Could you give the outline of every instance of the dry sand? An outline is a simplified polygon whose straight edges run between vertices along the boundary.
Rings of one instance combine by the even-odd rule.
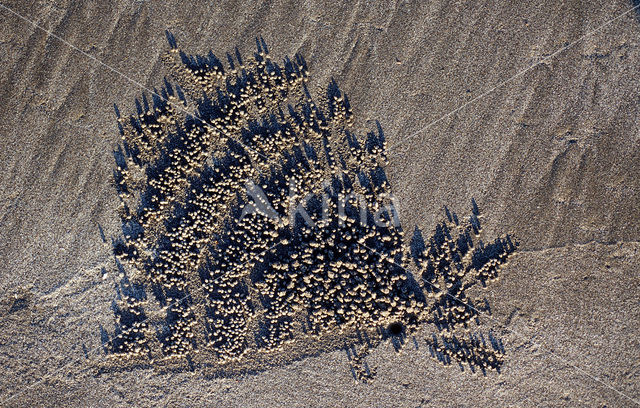
[[[363,2],[341,5],[330,2],[231,2],[200,4],[146,1],[108,2],[8,2],[4,5],[68,42],[64,43],[3,8],[0,43],[2,112],[0,159],[0,258],[5,266],[0,293],[0,406],[560,406],[627,407],[640,401],[639,209],[640,195],[638,126],[640,22],[634,10],[592,33],[633,6],[630,1],[562,2]],[[210,380],[195,372],[161,374],[153,370],[133,370],[98,376],[86,354],[101,348],[100,327],[113,328],[114,277],[103,279],[102,270],[113,265],[111,246],[100,238],[115,236],[119,230],[118,199],[110,183],[113,167],[112,152],[119,140],[112,104],[129,113],[143,89],[161,86],[165,71],[159,56],[167,50],[166,29],[191,53],[225,53],[237,46],[244,54],[252,51],[258,34],[266,40],[274,57],[303,53],[316,84],[326,84],[333,77],[350,97],[358,129],[374,129],[376,119],[382,124],[391,149],[388,174],[399,203],[402,223],[408,231],[414,224],[429,232],[440,218],[443,205],[465,214],[473,196],[484,211],[486,233],[495,236],[512,233],[520,240],[520,253],[485,292],[493,314],[482,324],[500,335],[506,350],[504,369],[483,375],[439,365],[431,358],[424,342],[430,332],[416,333],[417,345],[396,352],[388,342],[373,350],[368,362],[377,367],[377,378],[370,385],[353,381],[344,351],[326,353],[254,375]],[[514,75],[547,57],[543,62],[511,80]]]

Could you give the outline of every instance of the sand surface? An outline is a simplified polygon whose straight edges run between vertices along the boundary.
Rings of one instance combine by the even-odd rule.
[[[0,406],[422,406],[623,407],[639,405],[640,397],[640,272],[640,189],[639,98],[640,22],[631,1],[450,2],[440,0],[384,2],[236,2],[109,1],[3,2],[0,8],[0,130],[0,257],[5,269],[0,275]],[[492,237],[512,233],[520,243],[518,254],[483,293],[491,305],[491,315],[482,317],[483,327],[496,333],[504,343],[505,361],[500,373],[474,374],[455,365],[444,367],[432,359],[425,342],[430,330],[418,331],[398,353],[388,341],[372,351],[367,361],[378,368],[375,381],[365,384],[353,380],[344,350],[325,353],[253,375],[213,380],[196,371],[163,373],[149,369],[128,370],[97,376],[94,361],[101,351],[100,327],[113,330],[114,275],[102,272],[113,268],[111,238],[119,233],[118,198],[112,186],[113,152],[120,140],[113,104],[126,114],[136,111],[134,101],[145,88],[159,88],[167,72],[159,57],[168,50],[164,30],[171,30],[180,46],[192,53],[254,52],[256,35],[265,38],[275,59],[301,52],[317,85],[325,85],[333,78],[349,96],[359,130],[374,130],[378,120],[387,136],[390,163],[387,171],[405,229],[433,230],[445,206],[460,213],[468,212],[473,197],[484,212],[484,231]]]

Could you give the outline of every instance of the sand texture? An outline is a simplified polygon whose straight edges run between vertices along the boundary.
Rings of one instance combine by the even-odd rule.
[[[1,2],[0,7],[0,261],[0,406],[449,407],[628,407],[640,405],[640,148],[639,139],[640,15],[631,1],[451,2],[437,0],[385,2],[213,2],[133,1]],[[305,227],[303,217],[288,217],[291,196],[306,197],[314,228]],[[362,199],[345,210],[339,201],[350,194]]]

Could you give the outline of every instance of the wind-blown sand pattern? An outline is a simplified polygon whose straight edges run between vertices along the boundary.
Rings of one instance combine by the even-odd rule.
[[[482,244],[480,214],[474,200],[472,214],[463,221],[445,208],[446,218],[426,241],[417,228],[411,240],[406,240],[393,205],[392,190],[384,170],[387,163],[386,142],[381,126],[361,138],[353,130],[353,116],[349,101],[334,82],[312,95],[308,67],[300,54],[280,65],[271,59],[265,41],[257,39],[257,52],[247,60],[236,51],[224,65],[215,55],[189,56],[179,49],[169,33],[170,50],[163,57],[177,84],[166,81],[150,100],[136,101],[138,114],[118,118],[123,144],[115,153],[117,165],[113,178],[121,201],[122,236],[113,241],[121,280],[114,308],[118,328],[112,336],[104,335],[107,360],[101,370],[151,366],[161,369],[200,369],[215,375],[254,372],[329,350],[345,348],[354,378],[368,382],[376,373],[364,360],[370,348],[389,338],[397,349],[418,326],[430,324],[438,334],[427,340],[432,356],[446,365],[454,361],[474,368],[500,370],[504,351],[499,339],[470,330],[478,323],[478,307],[466,293],[472,286],[492,282],[517,246],[509,236]]]

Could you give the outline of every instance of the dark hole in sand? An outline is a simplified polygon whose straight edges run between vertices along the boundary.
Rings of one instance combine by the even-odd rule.
[[[397,336],[401,334],[403,330],[403,325],[399,322],[394,322],[389,325],[388,330],[391,335]]]
[[[9,311],[9,314],[14,313],[20,311],[24,309],[28,306],[28,300],[24,298],[17,298],[13,303]]]

